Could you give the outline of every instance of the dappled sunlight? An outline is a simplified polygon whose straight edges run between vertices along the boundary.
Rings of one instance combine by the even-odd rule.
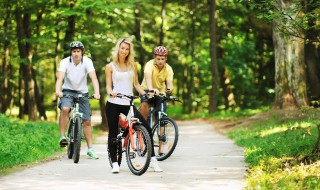
[[[262,130],[260,136],[263,137],[273,134],[278,133],[284,132],[288,130],[303,129],[305,129],[311,127],[311,124],[308,122],[295,122],[292,124],[284,124],[278,127],[267,129],[269,130]]]

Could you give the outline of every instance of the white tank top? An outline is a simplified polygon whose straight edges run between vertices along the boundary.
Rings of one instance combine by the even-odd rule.
[[[119,93],[127,95],[133,95],[133,80],[134,74],[133,70],[128,71],[124,72],[119,71],[119,70],[116,65],[112,62],[111,61],[112,71],[112,76],[113,92]],[[111,103],[121,105],[130,105],[130,101],[128,99],[116,98],[112,98],[108,97],[108,101]]]

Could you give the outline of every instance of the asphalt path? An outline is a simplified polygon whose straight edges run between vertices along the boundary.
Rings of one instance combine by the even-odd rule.
[[[68,159],[66,153],[60,155],[51,161],[47,161],[8,175],[0,177],[0,190],[56,190],[60,189],[77,190],[134,189],[159,189],[163,190],[170,189],[198,189],[231,190],[243,189],[244,185],[246,170],[246,166],[243,160],[243,149],[235,145],[233,141],[217,133],[214,129],[216,123],[210,123],[200,120],[178,122],[180,133],[178,144],[175,151],[167,160],[159,162],[159,166],[165,171],[161,172],[153,172],[150,168],[146,173],[141,176],[137,176],[131,173],[124,160],[121,165],[119,174],[112,174],[110,165],[108,161],[106,144],[107,140],[107,135],[97,138],[94,147],[96,152],[101,158],[97,160],[88,159],[86,155],[86,148],[84,143],[82,147],[80,160],[78,164],[74,164],[72,160]]]

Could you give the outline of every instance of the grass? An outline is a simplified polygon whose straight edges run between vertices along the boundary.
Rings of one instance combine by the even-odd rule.
[[[170,105],[172,104],[168,105],[167,110],[168,116],[176,119],[185,120],[190,119],[209,118],[221,120],[234,121],[242,119],[267,111],[270,107],[262,107],[258,109],[251,109],[232,111],[228,111],[220,110],[219,112],[213,113],[209,113],[207,109],[203,110],[195,111],[193,113],[189,114],[184,114],[181,105]]]
[[[57,123],[49,122],[41,122],[37,123],[29,122],[22,122],[8,118],[8,117],[0,114],[0,175],[7,173],[12,167],[17,165],[24,164],[33,163],[44,159],[53,155],[58,152],[61,152],[61,148],[57,144],[57,140],[59,137],[59,129]]]
[[[269,113],[268,117],[255,120],[251,122],[245,122],[241,125],[236,127],[228,133],[229,137],[235,140],[237,144],[245,148],[245,161],[249,166],[246,189],[320,189],[320,167],[319,154],[311,154],[318,137],[318,131],[316,126],[320,123],[320,110],[312,109],[305,109],[294,111],[273,111]]]

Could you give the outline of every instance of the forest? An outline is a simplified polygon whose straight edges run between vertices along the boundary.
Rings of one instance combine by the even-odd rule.
[[[307,107],[313,97],[320,97],[320,46],[320,25],[319,21],[320,3],[314,0],[170,0],[153,1],[149,0],[46,0],[1,0],[0,21],[1,28],[0,35],[0,93],[1,97],[0,112],[9,115],[16,111],[19,118],[26,116],[31,121],[48,120],[47,111],[56,109],[55,85],[57,68],[61,59],[70,55],[69,45],[72,40],[82,41],[85,46],[85,54],[93,60],[100,86],[100,93],[103,95],[99,102],[102,117],[102,129],[106,128],[105,111],[106,94],[104,66],[110,62],[113,49],[117,40],[123,37],[133,40],[135,52],[135,61],[140,64],[139,79],[142,80],[144,63],[153,58],[153,48],[163,44],[170,52],[167,62],[174,68],[174,95],[183,100],[182,111],[185,115],[201,111],[208,114],[224,110],[236,111],[266,106],[279,109]]]

